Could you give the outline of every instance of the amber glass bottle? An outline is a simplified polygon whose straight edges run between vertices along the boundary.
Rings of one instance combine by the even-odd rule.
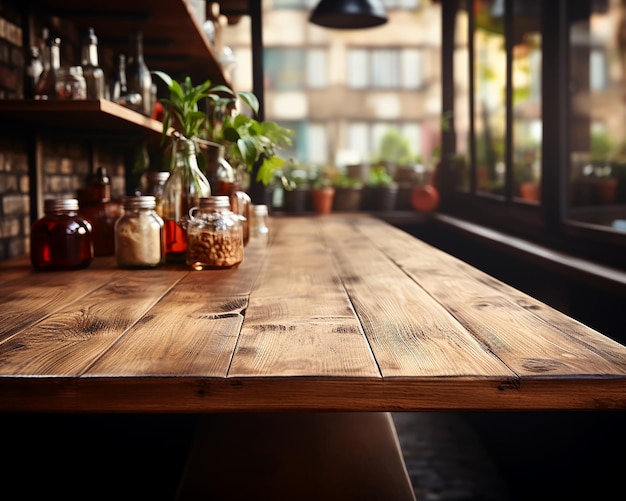
[[[44,201],[44,216],[35,222],[31,228],[30,254],[32,266],[38,270],[49,270],[53,271],[79,269],[88,267],[93,260],[94,254],[91,223],[78,214],[79,205],[77,199],[54,199]]]

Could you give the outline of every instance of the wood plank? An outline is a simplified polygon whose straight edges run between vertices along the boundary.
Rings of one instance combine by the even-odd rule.
[[[90,376],[184,376],[225,377],[240,330],[252,287],[258,276],[266,255],[263,248],[246,248],[243,263],[237,269],[221,270],[191,271],[138,323],[134,325],[86,373]]]
[[[336,376],[346,377],[355,376],[380,377],[380,373],[345,290],[336,279],[336,270],[317,224],[312,224],[305,218],[284,218],[272,237],[272,249],[257,285],[252,293],[241,335],[228,377],[247,376]]]
[[[412,280],[375,246],[369,244],[363,233],[368,231],[369,225],[354,225],[351,219],[330,219],[323,222],[323,239],[329,246],[342,280],[371,345],[383,376],[461,376],[471,374],[477,377],[491,377],[512,378],[516,375],[496,358],[451,315],[422,288]]]
[[[78,376],[119,337],[145,314],[181,277],[178,273],[173,274],[167,270],[150,270],[147,274],[124,270],[114,270],[101,274],[57,274],[56,282],[50,274],[53,286],[42,291],[40,298],[31,298],[29,293],[37,290],[36,286],[28,288],[29,294],[25,297],[18,297],[16,301],[25,312],[28,308],[27,302],[40,301],[39,309],[35,304],[35,315],[42,316],[42,309],[47,316],[27,330],[18,333],[0,345],[0,375],[21,374],[66,376]],[[82,283],[97,281],[100,276],[106,282],[92,290]],[[70,282],[66,288],[59,290],[63,279]],[[73,296],[72,290],[78,290],[77,296]]]
[[[20,331],[38,322],[42,319],[86,295],[90,292],[102,286],[111,280],[110,273],[91,274],[89,280],[85,280],[85,275],[78,270],[73,272],[36,272],[29,264],[18,267],[2,276],[6,279],[2,286],[3,293],[0,297],[0,324],[3,328],[0,332],[0,343],[4,342]]]
[[[510,289],[496,279],[465,263],[422,242],[399,230],[390,232],[380,221],[368,227],[367,236],[371,242],[385,253],[450,312],[454,315],[461,324],[520,376],[533,377],[548,373],[568,375],[576,374],[591,375],[618,372],[626,376],[626,347],[612,341],[593,330],[578,323],[573,330],[573,321],[554,309],[549,316],[544,314],[547,306],[539,306],[539,302],[526,297],[526,304],[520,303],[521,292],[510,296]]]

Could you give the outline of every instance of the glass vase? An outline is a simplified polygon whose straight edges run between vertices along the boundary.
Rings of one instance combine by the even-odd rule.
[[[172,163],[170,174],[163,188],[160,211],[165,224],[165,260],[169,263],[186,263],[187,243],[186,229],[189,216],[189,210],[193,207],[198,205],[199,199],[211,196],[211,188],[208,180],[199,167],[197,162],[195,145],[192,141],[180,136],[173,139]]]

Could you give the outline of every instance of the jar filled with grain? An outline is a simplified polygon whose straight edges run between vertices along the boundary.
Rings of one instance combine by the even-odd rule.
[[[150,268],[158,266],[165,261],[164,246],[165,241],[164,224],[163,219],[155,212],[156,202],[155,196],[133,196],[124,198],[123,203],[124,213],[117,221],[115,225],[115,253],[118,266],[124,268]]]
[[[196,270],[213,269],[223,269],[237,266],[243,261],[244,251],[242,217],[230,210],[230,200],[228,196],[212,196],[205,198],[201,198],[197,207],[193,207],[189,212],[190,219],[187,228],[187,264]]]

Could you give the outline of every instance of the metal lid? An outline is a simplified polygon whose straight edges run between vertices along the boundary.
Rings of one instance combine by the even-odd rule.
[[[268,214],[268,209],[267,205],[260,204],[258,205],[253,205],[252,207],[252,211],[254,215],[259,216],[267,216]]]
[[[225,208],[230,209],[230,198],[227,196],[222,195],[218,196],[214,196],[202,198],[199,199],[199,209]]]
[[[123,205],[124,209],[154,209],[156,206],[156,198],[153,196],[128,196],[123,199]]]
[[[66,211],[78,211],[79,207],[79,203],[77,199],[73,198],[71,199],[46,199],[44,202],[44,212],[49,213],[59,212]]]

